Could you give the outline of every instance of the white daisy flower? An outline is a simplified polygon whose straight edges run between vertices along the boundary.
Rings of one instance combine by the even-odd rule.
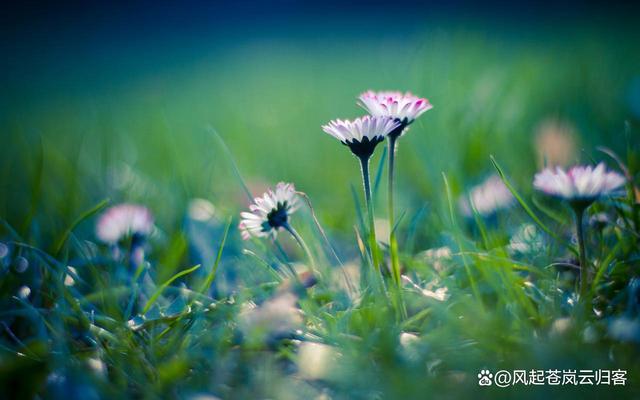
[[[102,214],[97,223],[96,232],[98,239],[107,244],[114,244],[124,238],[129,236],[140,237],[146,237],[152,232],[154,224],[154,220],[150,211],[145,207],[140,205],[123,203],[109,208]]]
[[[547,168],[535,175],[534,182],[534,187],[538,190],[550,195],[566,199],[570,201],[591,202],[602,196],[610,195],[621,186],[625,184],[625,178],[621,175],[615,172],[607,171],[604,164],[600,163],[594,168],[591,166],[575,166],[566,171],[559,167],[554,170]]]
[[[427,99],[418,97],[408,92],[404,93],[396,91],[380,91],[382,92],[367,91],[359,96],[358,104],[373,116],[382,116],[389,117],[401,123],[399,127],[389,134],[393,136],[400,136],[403,132],[405,127],[412,123],[419,116],[433,107]]]
[[[341,141],[345,145],[347,145],[354,154],[361,158],[369,158],[378,144],[383,141],[386,136],[395,129],[399,127],[399,123],[388,117],[380,116],[376,117],[369,116],[365,116],[352,121],[339,119],[330,121],[328,124],[322,126],[322,130]]]
[[[269,190],[261,197],[256,197],[253,204],[249,206],[250,212],[242,212],[239,226],[243,239],[248,240],[251,236],[260,237],[275,237],[279,228],[287,228],[290,215],[294,213],[299,206],[299,198],[293,184],[280,182],[276,186],[275,190]]]
[[[510,240],[508,248],[512,253],[529,254],[538,254],[544,250],[544,239],[534,224],[527,223],[520,226]]]
[[[467,216],[474,215],[471,206],[481,215],[487,216],[492,214],[501,209],[507,208],[514,204],[515,198],[498,175],[492,175],[482,183],[472,188],[468,196],[462,197],[459,202],[460,209]]]

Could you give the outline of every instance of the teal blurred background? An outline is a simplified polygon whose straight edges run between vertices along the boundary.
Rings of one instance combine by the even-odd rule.
[[[162,228],[170,231],[178,225],[189,198],[206,197],[225,213],[235,213],[247,204],[229,158],[214,131],[224,140],[244,179],[256,192],[281,180],[290,181],[310,195],[324,225],[348,232],[354,221],[350,185],[359,185],[359,166],[347,150],[319,128],[330,119],[355,117],[365,113],[355,105],[357,95],[368,89],[408,90],[428,98],[435,107],[419,119],[399,145],[399,208],[413,213],[423,207],[438,211],[444,204],[442,171],[451,179],[456,195],[493,172],[488,155],[495,155],[524,193],[531,190],[531,176],[538,167],[534,145],[536,131],[544,121],[557,120],[571,127],[577,142],[575,161],[601,158],[594,146],[606,145],[623,154],[628,144],[637,142],[640,111],[640,34],[634,21],[635,9],[570,4],[565,7],[524,3],[519,7],[488,3],[481,8],[462,3],[424,6],[416,3],[341,6],[338,2],[315,7],[291,2],[221,4],[191,1],[181,6],[166,4],[66,5],[35,10],[26,6],[5,16],[2,49],[4,54],[0,122],[2,148],[0,216],[19,228],[36,219],[35,236],[64,229],[83,210],[107,197],[114,201],[134,201],[151,205]]]

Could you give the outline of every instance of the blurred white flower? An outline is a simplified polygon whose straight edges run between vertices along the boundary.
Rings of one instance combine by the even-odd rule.
[[[611,337],[617,340],[629,342],[632,341],[640,342],[640,322],[636,319],[632,319],[628,317],[616,317],[609,325],[608,332]]]
[[[288,227],[288,222],[290,215],[296,211],[299,206],[299,198],[293,184],[280,182],[276,186],[275,190],[269,190],[260,197],[256,197],[253,204],[249,206],[250,212],[242,212],[239,226],[243,239],[248,240],[251,236],[260,237],[275,237],[279,228]]]
[[[385,218],[376,218],[374,222],[376,236],[380,238],[387,238],[391,235],[390,234],[389,220]]]
[[[107,244],[114,244],[126,237],[131,236],[139,236],[146,237],[152,232],[154,221],[152,214],[146,207],[134,204],[124,203],[108,208],[100,217],[97,223],[96,232],[98,239]]]
[[[583,341],[588,344],[592,344],[597,342],[599,338],[598,330],[592,325],[591,324],[587,326],[584,328],[582,336],[583,336]]]
[[[402,281],[406,284],[408,284],[414,288],[418,292],[424,296],[441,302],[446,301],[449,297],[448,288],[445,286],[437,288],[438,281],[434,280],[428,283],[424,289],[415,283],[406,275],[402,275]]]
[[[186,399],[191,400],[221,400],[220,398],[210,394],[206,393],[199,393],[191,395]]]
[[[27,286],[23,286],[19,288],[17,293],[19,298],[26,300],[29,296],[31,293],[31,289]]]
[[[281,293],[289,291],[294,291],[299,289],[298,285],[302,285],[302,287],[307,288],[314,286],[317,282],[317,278],[314,274],[313,270],[306,265],[301,263],[293,263],[291,266],[293,271],[296,275],[296,277],[291,276],[284,279],[277,288],[277,293]]]
[[[201,221],[205,222],[210,220],[214,217],[215,213],[215,207],[209,200],[199,198],[195,198],[190,200],[188,207],[188,214],[190,218],[197,221]]]
[[[557,319],[553,321],[550,328],[549,335],[552,337],[559,337],[564,335],[572,328],[573,322],[571,318],[566,317],[562,317]]]
[[[534,182],[534,187],[538,190],[550,195],[566,199],[570,201],[580,201],[591,202],[602,196],[610,195],[617,189],[625,183],[625,178],[621,175],[612,171],[607,171],[604,164],[600,163],[594,168],[591,166],[575,166],[566,171],[558,166],[555,170],[547,168],[535,175]]]
[[[403,355],[409,360],[414,361],[418,361],[420,357],[419,353],[417,351],[417,345],[419,341],[419,337],[415,334],[406,332],[402,332],[399,337],[400,346],[400,350]]]
[[[538,165],[551,167],[560,166],[565,166],[575,159],[576,155],[577,142],[576,137],[576,130],[573,124],[568,121],[561,120],[554,118],[550,118],[541,122],[536,129],[535,138],[535,146],[538,157]]]
[[[341,141],[341,143],[349,147],[353,154],[362,158],[369,158],[372,154],[376,146],[392,131],[401,125],[387,116],[363,116],[352,121],[339,119],[330,121],[328,124],[322,126],[323,130],[330,135]]]
[[[1,242],[0,243],[0,259],[4,258],[5,257],[9,254],[9,247],[5,244]]]
[[[544,249],[544,241],[542,236],[535,225],[527,223],[520,226],[516,232],[511,238],[508,248],[511,252],[524,254],[533,253],[538,253]]]
[[[29,262],[26,258],[22,256],[18,256],[14,261],[15,265],[15,268],[16,272],[20,273],[24,273],[29,267]]]
[[[98,376],[101,378],[106,378],[107,376],[107,367],[103,361],[99,358],[95,357],[97,358],[88,358],[87,360],[87,364],[89,368],[90,369]]]
[[[312,380],[321,379],[327,377],[331,372],[333,365],[336,361],[338,354],[334,347],[320,343],[308,342],[302,342],[299,347],[298,352],[298,370],[301,377]]]
[[[452,260],[452,253],[451,249],[447,245],[442,247],[429,249],[421,253],[421,255],[427,263],[433,266],[436,271],[441,272],[443,271],[447,261]]]
[[[452,259],[452,253],[451,249],[447,246],[436,248],[432,248],[422,252],[422,256],[429,261],[432,261],[438,259]]]
[[[479,185],[473,187],[467,197],[461,197],[459,201],[459,206],[462,212],[467,216],[473,215],[472,206],[481,216],[487,216],[492,214],[501,209],[507,208],[513,205],[516,200],[499,176],[492,175]]]
[[[427,99],[418,97],[408,92],[404,93],[396,91],[380,91],[382,92],[367,91],[359,96],[358,104],[373,116],[389,117],[401,123],[398,129],[394,129],[390,134],[392,136],[399,136],[405,131],[405,127],[410,124],[423,113],[432,108],[432,106]]]
[[[75,283],[75,279],[74,281],[73,275],[77,275],[77,271],[74,267],[70,266],[67,266],[68,272],[72,273],[70,275],[69,273],[65,274],[64,285],[67,286],[73,286]]]
[[[419,337],[415,334],[412,333],[402,332],[399,338],[401,346],[406,347],[407,347],[419,341]]]
[[[300,327],[303,322],[301,311],[296,305],[298,299],[295,295],[289,292],[285,292],[271,299],[265,301],[260,306],[248,305],[243,309],[239,315],[239,326],[242,332],[246,335],[255,338],[263,338],[267,336],[277,336],[290,334]]]
[[[608,215],[604,212],[600,212],[595,214],[590,217],[588,221],[589,225],[594,227],[598,229],[604,229],[606,226],[612,222]]]

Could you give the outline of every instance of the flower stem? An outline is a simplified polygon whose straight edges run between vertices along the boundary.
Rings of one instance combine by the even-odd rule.
[[[381,262],[379,249],[377,243],[375,228],[374,205],[373,205],[371,192],[369,167],[370,157],[359,157],[361,166],[365,199],[367,210],[369,226],[369,245],[373,264],[377,271],[379,271]]]
[[[580,298],[584,299],[587,293],[588,267],[586,253],[585,243],[584,238],[583,223],[584,207],[575,207],[574,209],[575,215],[577,239],[578,237],[580,272]]]
[[[395,284],[399,287],[401,286],[399,258],[398,251],[398,246],[395,231],[394,198],[394,171],[396,144],[397,136],[389,136],[388,163],[388,200],[389,226],[390,234],[389,241],[391,262],[392,276]]]
[[[283,226],[294,238],[306,254],[309,260],[311,267],[315,272],[316,269],[315,260],[309,248],[305,242],[299,234],[289,223],[285,223]]]
[[[397,241],[395,231],[394,198],[394,176],[395,156],[397,135],[388,136],[389,143],[388,156],[389,167],[388,184],[388,201],[389,225],[390,235],[389,240],[391,264],[391,270],[392,276],[395,286],[393,300],[397,313],[398,322],[401,317],[407,318],[407,311],[402,296],[402,285]]]

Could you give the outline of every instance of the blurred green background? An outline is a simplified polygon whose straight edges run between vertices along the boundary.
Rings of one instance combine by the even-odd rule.
[[[178,224],[188,198],[204,196],[225,212],[236,212],[247,204],[230,163],[214,131],[224,140],[244,179],[257,191],[280,180],[290,181],[310,195],[324,225],[349,232],[354,221],[350,185],[359,185],[358,164],[348,151],[319,128],[332,118],[353,118],[365,113],[355,105],[357,95],[367,89],[409,90],[430,100],[435,107],[415,123],[399,148],[399,208],[413,212],[425,205],[431,210],[440,207],[443,171],[452,180],[456,194],[491,173],[490,153],[500,161],[524,193],[531,189],[531,177],[537,168],[533,136],[543,120],[563,120],[577,135],[578,151],[575,158],[590,161],[596,145],[606,145],[619,152],[638,139],[637,123],[640,116],[640,34],[629,16],[606,17],[597,13],[548,15],[541,9],[528,20],[526,7],[520,14],[456,14],[456,9],[431,12],[416,5],[415,13],[407,12],[406,18],[390,20],[381,7],[368,12],[331,10],[314,14],[314,9],[277,17],[279,8],[264,17],[229,13],[230,19],[201,17],[204,24],[189,28],[188,21],[139,20],[136,12],[93,20],[77,21],[72,17],[40,25],[28,36],[29,24],[17,28],[7,38],[1,125],[2,145],[0,215],[17,227],[36,215],[43,232],[66,227],[78,213],[105,197],[146,203],[156,212],[160,227],[170,230]]]

